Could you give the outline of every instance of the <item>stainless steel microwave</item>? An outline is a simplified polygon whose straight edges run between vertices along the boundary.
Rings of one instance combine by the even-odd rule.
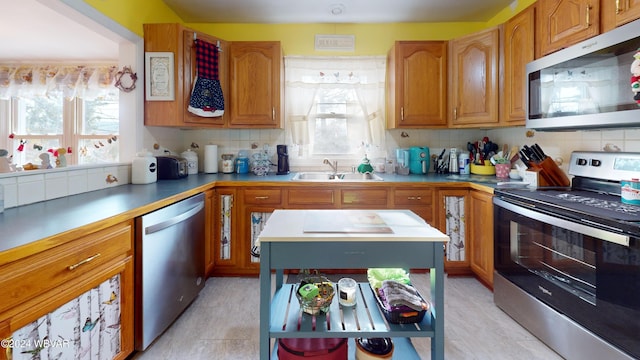
[[[634,92],[631,66],[634,61],[634,55],[640,50],[640,19],[633,22],[528,63],[526,67],[527,81],[527,110],[526,127],[541,130],[565,130],[640,127],[640,96]],[[640,92],[640,80],[636,90]],[[640,66],[639,58],[635,65]]]

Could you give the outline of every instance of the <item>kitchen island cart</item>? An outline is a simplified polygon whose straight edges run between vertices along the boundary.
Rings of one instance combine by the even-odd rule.
[[[431,337],[431,359],[444,359],[444,262],[443,245],[449,238],[409,210],[275,210],[259,236],[260,249],[260,359],[277,357],[275,349],[271,349],[271,339],[284,338],[332,338],[389,337],[394,338],[394,358],[419,359],[408,337]],[[372,267],[391,268],[430,268],[430,292],[431,308],[423,320],[415,324],[393,324],[386,321],[367,282],[358,284],[357,305],[352,308],[340,306],[335,297],[328,312],[314,316],[302,314],[295,294],[296,284],[283,284],[284,269],[363,269]],[[350,359],[354,353],[354,341],[350,340]],[[275,270],[275,289],[272,284],[272,270]]]

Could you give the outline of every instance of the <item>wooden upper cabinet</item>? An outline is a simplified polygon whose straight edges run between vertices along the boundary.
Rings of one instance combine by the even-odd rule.
[[[601,3],[601,30],[603,33],[613,29],[616,27],[640,18],[640,0],[603,0]]]
[[[443,41],[397,41],[388,53],[387,76],[387,128],[434,128],[447,126],[446,108],[447,100],[447,43]]]
[[[451,127],[461,127],[494,126],[498,124],[499,118],[498,109],[499,45],[500,27],[495,27],[449,41],[450,61],[450,121]]]
[[[258,127],[263,128],[282,128],[283,92],[283,57],[280,42],[262,41],[252,42],[231,42],[229,58],[230,64],[230,104],[231,110],[229,127],[242,128]]]
[[[145,101],[144,112],[144,123],[148,126],[204,127],[223,127],[229,114],[218,117],[202,117],[194,115],[187,110],[191,97],[191,93],[197,74],[196,52],[194,44],[194,37],[220,46],[222,51],[219,55],[219,80],[225,100],[225,111],[228,107],[227,57],[223,56],[226,52],[227,42],[216,37],[196,32],[181,25],[172,23],[173,24],[143,24],[145,52],[171,52],[174,56],[174,101]]]
[[[513,126],[525,124],[526,114],[526,88],[527,84],[526,73],[526,64],[534,59],[534,50],[535,8],[534,4],[506,22],[503,29],[503,66],[501,106],[501,115],[500,122],[504,125]]]
[[[540,57],[564,48],[599,34],[600,32],[600,4],[599,0],[540,0],[537,2],[538,10],[538,25],[537,34],[538,50],[537,55]],[[613,2],[615,0],[604,0]]]

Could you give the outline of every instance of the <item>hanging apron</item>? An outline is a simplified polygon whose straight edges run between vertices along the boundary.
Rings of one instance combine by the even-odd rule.
[[[194,84],[188,109],[188,111],[198,116],[205,117],[218,117],[224,115],[224,99],[222,90],[220,84],[218,72],[218,46],[198,39],[195,40],[197,68],[197,76]]]

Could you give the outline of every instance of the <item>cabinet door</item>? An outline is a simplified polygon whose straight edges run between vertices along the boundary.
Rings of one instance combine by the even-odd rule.
[[[640,0],[616,0],[616,7],[617,5],[616,14],[616,25],[618,26],[637,19],[640,18]]]
[[[509,126],[524,125],[526,117],[526,64],[535,59],[534,50],[535,6],[530,6],[519,14],[506,22],[504,26],[503,67],[504,70],[501,106],[502,110],[500,122]]]
[[[143,24],[144,34],[145,52],[170,52],[174,54],[174,101],[145,101],[144,114],[144,124],[149,126],[198,127],[220,127],[224,125],[227,115],[212,118],[195,116],[187,110],[193,85],[195,80],[197,67],[194,43],[194,36],[208,42],[216,43],[220,40],[220,45],[223,50],[219,59],[219,72],[220,82],[224,96],[228,92],[227,83],[227,59],[224,55],[227,42],[215,37],[193,31],[177,24]],[[229,103],[226,98],[225,104]]]
[[[538,0],[539,27],[537,34],[537,40],[539,48],[539,56],[543,56],[599,34],[600,18],[600,4],[599,0]]]
[[[387,75],[387,128],[410,128],[447,127],[446,107],[447,81],[447,43],[443,41],[398,41],[388,54]]]
[[[134,351],[134,269],[132,256],[113,261],[97,270],[84,272],[77,278],[45,294],[26,300],[8,312],[0,314],[0,335],[4,338],[10,333],[15,345],[12,350],[15,358],[17,354],[38,354],[42,348],[55,349],[56,358],[68,359],[83,358],[89,348],[95,353],[106,359],[125,359]],[[4,358],[6,348],[2,348],[3,353],[0,358]],[[41,334],[49,334],[48,339]],[[45,345],[44,341],[49,341],[49,346]]]
[[[230,97],[231,117],[229,123],[229,127],[246,128],[282,128],[281,122],[283,61],[281,47],[279,42],[232,42],[230,46]]]
[[[313,187],[314,188],[305,187],[301,188],[290,188],[287,192],[287,208],[298,209],[306,209],[304,208],[319,209],[327,208],[329,209],[336,208],[337,203],[336,194],[336,190],[324,187],[319,188]]]
[[[236,223],[238,218],[235,204],[236,198],[236,188],[220,188],[216,190],[215,220],[215,228],[214,232],[215,236],[213,249],[214,262],[213,273],[217,275],[233,272],[239,265],[239,251],[237,238]]]
[[[228,110],[222,116],[216,117],[203,117],[195,115],[187,110],[190,102],[192,90],[197,77],[197,62],[195,40],[196,38],[210,43],[215,44],[219,47],[218,66],[219,79],[221,87],[223,91],[225,109],[228,109],[229,100],[226,91],[228,88],[227,81],[227,58],[225,54],[228,50],[226,42],[214,37],[195,32],[186,28],[182,33],[183,39],[183,45],[181,50],[183,59],[182,75],[177,77],[177,81],[182,81],[182,86],[184,89],[184,96],[176,99],[183,110],[184,117],[183,122],[187,124],[210,127],[222,127],[229,116]]]
[[[240,202],[239,207],[243,216],[239,220],[238,225],[240,229],[238,240],[238,248],[240,261],[238,265],[237,274],[246,275],[257,275],[259,271],[260,260],[259,255],[259,248],[257,240],[268,219],[273,211],[282,207],[283,197],[283,190],[280,188],[245,188],[240,190]]]
[[[450,274],[470,274],[468,252],[467,224],[469,212],[468,190],[450,189],[438,190],[437,195],[437,199],[438,229],[450,237],[450,241],[445,246],[445,270]]]
[[[387,208],[388,192],[386,188],[379,188],[375,189],[367,188],[341,188],[341,208],[368,209],[383,209]]]
[[[216,254],[214,250],[216,235],[215,227],[216,221],[216,204],[219,204],[216,200],[216,194],[214,190],[205,191],[205,252],[204,256],[205,260],[204,262],[205,266],[205,274],[208,278],[213,270]]]
[[[242,266],[238,268],[237,274],[242,275],[258,275],[260,266],[259,249],[257,240],[268,219],[271,215],[278,207],[246,205],[243,210],[242,226],[240,254],[242,258]]]
[[[601,7],[601,30],[603,33],[613,29],[618,26],[622,25],[640,18],[640,0],[616,0],[614,1],[602,1],[600,5]]]
[[[496,27],[450,41],[450,60],[451,94],[450,99],[451,107],[450,114],[452,127],[473,127],[481,125],[497,125],[499,117],[498,110],[498,94],[499,34],[500,28]]]
[[[494,252],[493,243],[493,210],[492,195],[476,191],[470,191],[470,210],[473,215],[470,219],[469,233],[470,251],[471,255],[470,264],[472,270],[483,282],[491,287],[493,286],[493,269],[494,265],[493,256]]]

